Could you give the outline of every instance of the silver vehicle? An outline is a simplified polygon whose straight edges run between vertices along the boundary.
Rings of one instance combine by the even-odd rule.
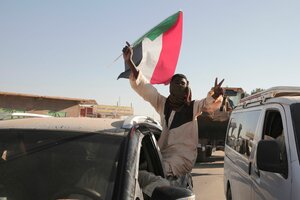
[[[232,112],[229,121],[225,143],[224,172],[224,187],[227,200],[237,200],[241,199],[245,200],[274,199],[300,199],[300,156],[300,87],[275,87],[242,99],[240,103]]]
[[[155,135],[160,135],[161,127],[153,119],[136,117],[126,120],[95,118],[32,118],[0,121],[0,199],[11,200],[42,200],[66,199],[123,200],[150,199],[142,192],[138,182],[139,170],[146,170],[164,178],[165,173],[162,167],[160,152],[156,142]],[[157,187],[152,194],[152,199],[195,199],[194,194],[188,189],[169,186],[164,187]]]

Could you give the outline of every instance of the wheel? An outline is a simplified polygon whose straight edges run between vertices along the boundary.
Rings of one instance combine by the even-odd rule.
[[[230,185],[228,185],[226,193],[226,200],[232,200],[232,196],[231,189]]]
[[[86,188],[76,187],[71,187],[73,188],[68,188],[61,191],[57,193],[53,196],[52,200],[62,199],[69,198],[67,197],[74,194],[81,195],[82,195],[90,198],[94,200],[102,200],[101,195],[97,192],[94,190]]]

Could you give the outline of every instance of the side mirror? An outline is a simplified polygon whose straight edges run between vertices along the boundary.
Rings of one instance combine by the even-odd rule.
[[[282,163],[281,158],[280,148],[278,143],[274,140],[262,140],[258,142],[257,151],[257,163],[258,169],[265,171],[283,174],[287,176],[287,171],[285,165]]]
[[[170,186],[165,186],[161,187],[156,187],[152,194],[151,200],[167,200],[165,199],[172,200],[191,200],[195,200],[195,196],[192,191],[191,191],[187,189],[178,187]]]

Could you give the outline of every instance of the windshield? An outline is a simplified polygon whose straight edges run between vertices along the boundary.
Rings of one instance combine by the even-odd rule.
[[[296,143],[298,155],[299,161],[300,163],[300,151],[299,147],[300,143],[300,103],[295,103],[290,106],[291,110],[292,119],[293,125],[295,136]]]
[[[111,198],[113,189],[121,143],[124,137],[114,135],[102,134],[58,131],[24,130],[0,130],[0,197],[7,199],[51,199],[58,193],[70,188],[87,188],[100,194],[102,199],[106,199]],[[70,195],[70,198],[77,198]]]
[[[242,93],[240,92],[239,92],[232,90],[226,90],[225,93],[226,96],[228,96],[230,105],[233,107],[237,106],[237,105],[239,102],[241,98]]]

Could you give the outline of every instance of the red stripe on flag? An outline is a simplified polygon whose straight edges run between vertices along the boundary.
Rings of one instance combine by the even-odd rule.
[[[175,25],[163,34],[162,43],[162,51],[161,51],[159,59],[152,76],[150,82],[152,84],[162,84],[160,83],[168,84],[171,78],[174,74],[178,60],[181,45],[182,37],[182,12],[180,12],[178,19]]]

